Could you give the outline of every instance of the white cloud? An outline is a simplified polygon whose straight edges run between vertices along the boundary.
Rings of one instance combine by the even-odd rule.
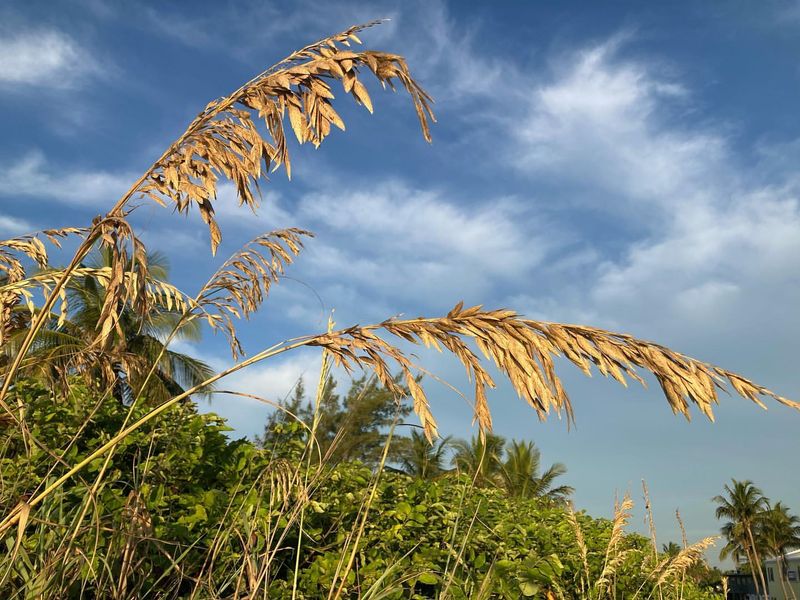
[[[720,283],[715,274],[721,277],[757,279],[763,282],[782,279],[798,268],[796,257],[800,255],[800,216],[797,199],[767,192],[746,197],[725,211],[706,210],[704,215],[697,213],[694,221],[677,220],[672,231],[663,239],[634,246],[629,251],[625,265],[609,264],[603,270],[598,291],[598,297],[614,299],[619,296],[629,295],[646,281],[651,284],[655,274],[664,281],[664,285],[646,291],[655,294],[665,293],[667,286],[688,282],[687,289],[695,289],[701,284],[718,288]]]
[[[568,185],[589,187],[585,202],[595,208],[623,213],[633,210],[647,213],[651,205],[689,210],[695,202],[712,202],[711,195],[723,193],[737,178],[721,179],[720,171],[726,169],[726,140],[716,131],[677,127],[673,121],[688,95],[682,86],[659,76],[659,66],[617,59],[621,39],[615,38],[605,44],[582,51],[559,63],[552,81],[533,86],[526,112],[509,125],[509,131],[517,140],[509,149],[518,168],[531,175],[563,178]],[[608,194],[612,194],[614,202],[608,203]]]
[[[605,220],[624,223],[619,232],[592,231],[585,241],[597,252],[588,268],[584,260],[566,271],[549,296],[517,296],[527,310],[557,319],[595,318],[598,325],[618,327],[705,353],[711,361],[733,357],[760,370],[766,360],[766,351],[778,356],[789,339],[800,334],[800,322],[793,307],[800,303],[800,209],[797,182],[772,159],[745,168],[722,126],[687,124],[681,116],[691,109],[691,95],[662,65],[622,58],[619,38],[577,53],[559,62],[549,81],[534,86],[520,126],[508,129],[517,140],[508,150],[517,157],[516,167],[534,177],[551,179],[562,187],[561,198],[571,205],[570,218],[586,210],[606,212]],[[762,146],[761,154],[768,158],[774,154]]]
[[[27,154],[18,160],[9,164],[0,164],[0,193],[14,200],[23,197],[43,198],[77,206],[106,207],[110,208],[128,188],[135,179],[133,175],[109,173],[105,171],[79,170],[60,172],[50,166],[42,152],[35,151]]]
[[[552,227],[545,236],[536,234],[534,226],[526,227],[536,206],[530,201],[512,197],[489,198],[479,203],[459,200],[444,191],[416,188],[401,180],[343,182],[322,169],[322,185],[292,201],[275,192],[268,191],[257,216],[237,204],[232,185],[221,184],[215,208],[226,240],[242,239],[267,230],[291,226],[307,228],[316,234],[287,275],[300,282],[287,301],[287,315],[292,319],[319,325],[321,308],[359,307],[356,314],[347,313],[346,317],[383,318],[397,311],[396,299],[439,309],[466,297],[476,298],[498,284],[509,284],[529,274],[560,241],[558,228]],[[547,220],[538,214],[536,227],[547,225]],[[285,283],[276,293],[283,298]],[[450,290],[445,299],[440,291]]]
[[[92,75],[98,74],[102,69],[90,53],[69,36],[57,30],[36,29],[18,31],[13,34],[5,30],[0,38],[0,85],[15,86],[31,86],[51,88],[67,88],[76,86]]]
[[[321,363],[321,352],[308,349],[300,349],[254,364],[222,379],[215,385],[218,391],[236,392],[214,394],[208,404],[200,400],[198,407],[204,411],[212,411],[227,419],[229,425],[235,429],[235,434],[252,436],[260,432],[275,404],[289,397],[298,383],[302,378],[307,390],[313,390],[318,379]],[[219,372],[233,365],[229,358],[205,353],[196,344],[176,340],[169,345],[171,349],[186,353],[207,363]],[[343,374],[338,372],[333,373],[337,380],[343,380]]]
[[[250,393],[274,402],[284,399],[290,394],[301,378],[308,387],[315,385],[318,377],[321,363],[321,352],[299,350],[282,357],[277,357],[252,366],[236,373],[221,381],[217,388]]]
[[[251,394],[272,402],[278,402],[290,394],[301,378],[307,386],[315,385],[319,374],[321,363],[321,351],[305,348],[300,348],[259,362],[235,372],[221,379],[215,386],[218,390],[226,390]],[[229,355],[225,356],[207,352],[196,343],[179,339],[171,342],[169,348],[175,351],[187,354],[206,363],[219,373],[235,365]]]
[[[321,234],[309,246],[305,260],[313,271],[315,281],[333,282],[339,281],[358,286],[362,293],[388,296],[439,305],[442,290],[448,290],[448,303],[464,296],[473,297],[485,292],[494,284],[511,281],[528,274],[557,242],[555,234],[547,238],[536,236],[525,227],[528,217],[524,203],[514,198],[496,198],[472,205],[458,203],[443,192],[416,189],[396,180],[342,189],[334,194],[324,190],[308,194],[299,201],[295,221]]]
[[[261,197],[258,208],[254,211],[245,205],[240,205],[235,186],[230,181],[224,180],[217,185],[217,198],[214,204],[216,217],[220,222],[235,225],[261,233],[270,230],[289,227],[297,225],[292,214],[285,208],[282,196],[274,187],[273,183],[261,181]]]
[[[533,238],[519,229],[515,218],[522,208],[512,199],[496,199],[481,206],[459,206],[443,195],[434,191],[413,189],[396,180],[376,185],[373,189],[353,189],[340,193],[319,192],[306,195],[301,201],[299,215],[301,219],[320,223],[337,231],[344,231],[357,240],[361,238],[368,244],[380,237],[387,253],[431,256],[452,255],[487,273],[512,275],[534,264],[541,258],[544,241]]]
[[[677,221],[663,237],[633,246],[622,260],[601,265],[590,299],[596,308],[626,316],[627,321],[640,325],[646,323],[655,332],[688,339],[701,335],[709,338],[716,335],[735,336],[737,332],[759,330],[755,335],[764,346],[774,346],[774,341],[792,331],[800,335],[800,323],[794,309],[800,302],[800,234],[800,209],[796,197],[784,196],[773,189],[741,197],[740,201],[722,210],[707,210],[705,217],[689,222]]]

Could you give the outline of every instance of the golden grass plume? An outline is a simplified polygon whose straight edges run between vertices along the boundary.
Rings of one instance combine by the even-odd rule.
[[[659,345],[627,335],[590,327],[524,319],[511,310],[486,310],[479,306],[464,308],[461,302],[443,318],[390,319],[376,325],[360,326],[311,337],[305,344],[323,347],[331,353],[337,363],[348,370],[358,366],[372,369],[386,388],[401,393],[397,385],[392,383],[391,362],[396,363],[404,375],[414,401],[414,407],[429,439],[436,435],[436,425],[424,392],[414,379],[414,364],[403,352],[375,334],[380,330],[412,343],[450,351],[460,360],[475,387],[474,419],[483,431],[493,426],[485,390],[496,385],[479,357],[466,341],[471,340],[487,359],[507,376],[518,394],[544,419],[551,412],[573,419],[572,404],[556,373],[554,358],[562,355],[590,376],[592,366],[626,386],[626,376],[645,384],[636,367],[647,370],[656,377],[673,411],[690,417],[689,408],[692,402],[709,418],[713,420],[712,406],[718,402],[717,390],[724,390],[726,382],[740,395],[765,408],[758,396],[767,396],[789,407],[800,409],[800,405],[736,374],[686,356]]]
[[[673,578],[681,576],[691,567],[695,564],[704,560],[704,553],[717,542],[718,536],[704,538],[704,539],[694,544],[684,547],[675,557],[668,561],[658,577],[657,585],[661,585]]]
[[[361,78],[361,69],[369,71],[383,85],[393,88],[396,79],[411,96],[425,138],[430,141],[430,122],[434,119],[430,97],[413,78],[403,57],[385,52],[350,50],[350,42],[360,43],[357,32],[378,22],[357,26],[303,48],[254,78],[230,95],[210,102],[188,127],[186,131],[151,168],[127,196],[146,196],[161,204],[172,203],[178,212],[186,213],[194,204],[209,227],[212,251],[216,251],[221,239],[221,233],[214,217],[214,204],[220,174],[235,184],[240,205],[256,208],[259,203],[257,195],[259,179],[282,166],[291,177],[291,167],[284,122],[287,115],[291,130],[300,143],[309,142],[318,147],[329,134],[332,126],[344,130],[345,124],[333,107],[334,92],[329,82],[339,80],[343,90],[372,112],[372,101]],[[253,121],[253,111],[265,122],[265,136]]]
[[[629,550],[620,550],[619,546],[624,539],[625,529],[631,516],[631,511],[634,505],[630,497],[626,494],[621,503],[615,503],[615,508],[611,533],[606,549],[603,567],[599,577],[594,584],[594,590],[598,597],[602,597],[609,588],[618,569],[624,562],[630,552]]]

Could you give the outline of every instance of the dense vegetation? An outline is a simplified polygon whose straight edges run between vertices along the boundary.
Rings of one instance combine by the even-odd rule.
[[[649,538],[622,533],[624,506],[617,523],[573,513],[558,499],[509,492],[501,485],[474,485],[474,473],[452,471],[432,478],[379,469],[350,458],[318,464],[306,455],[308,432],[298,423],[276,418],[264,438],[282,442],[262,448],[243,440],[229,441],[224,423],[213,415],[198,414],[192,404],[185,402],[126,438],[117,448],[109,465],[94,460],[73,483],[48,498],[28,519],[27,534],[16,547],[16,534],[4,538],[8,551],[0,561],[4,597],[196,597],[292,597],[319,598],[340,592],[343,597],[393,598],[558,597],[650,597],[661,575],[665,591],[682,584],[682,598],[711,598],[680,570],[669,574],[662,553],[656,558]],[[47,447],[69,448],[62,458],[65,463],[76,462],[116,432],[129,411],[113,396],[99,397],[83,384],[73,383],[69,398],[58,402],[43,382],[29,379],[15,383],[11,396],[24,402],[32,434]],[[2,430],[2,507],[9,509],[40,480],[50,481],[63,471],[44,450],[27,453],[12,427]],[[357,380],[348,397],[370,389],[375,396],[385,396],[385,391]],[[95,488],[93,480],[105,468],[103,483]],[[712,584],[704,573],[697,582]],[[413,441],[403,437],[400,449]]]

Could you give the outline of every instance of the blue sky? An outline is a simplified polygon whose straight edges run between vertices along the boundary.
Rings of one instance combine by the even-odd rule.
[[[625,331],[742,373],[790,398],[800,398],[796,353],[800,336],[800,179],[797,167],[800,156],[800,5],[793,3],[494,2],[118,3],[10,2],[0,7],[0,236],[8,237],[45,227],[80,225],[110,206],[209,100],[227,93],[293,49],[358,22],[389,16],[391,21],[362,35],[369,48],[401,53],[437,103],[433,145],[424,143],[408,99],[373,88],[374,116],[342,97],[337,105],[348,131],[332,135],[320,149],[294,147],[292,183],[278,172],[266,186],[258,215],[237,208],[231,188],[221,189],[218,207],[224,238],[218,259],[211,260],[206,230],[195,213],[186,219],[154,206],[138,210],[136,222],[150,246],[170,256],[173,281],[187,291],[197,288],[225,256],[259,233],[284,226],[304,226],[318,234],[261,313],[242,329],[250,352],[287,337],[319,331],[333,307],[339,325],[377,321],[393,315],[442,315],[457,302],[512,308],[534,318],[583,323]],[[566,462],[577,505],[597,515],[609,515],[614,495],[629,490],[638,501],[643,477],[650,485],[661,542],[680,539],[673,513],[679,507],[692,540],[718,531],[710,500],[731,477],[753,479],[767,494],[799,510],[800,414],[771,404],[767,413],[736,397],[723,397],[715,423],[674,417],[658,393],[585,378],[565,364],[561,371],[576,410],[577,428],[555,420],[543,424],[504,384],[490,398],[498,434],[536,440],[546,460]],[[283,397],[300,375],[313,380],[319,355],[302,352],[250,370],[227,385],[271,397]],[[470,435],[470,410],[460,398],[431,381],[427,388],[444,434]],[[212,404],[244,436],[260,431],[266,411],[257,404],[227,398]],[[220,367],[230,364],[223,339],[210,336],[190,350]],[[456,385],[464,385],[459,367],[444,356],[421,354],[428,367]],[[631,525],[644,528],[641,509]]]

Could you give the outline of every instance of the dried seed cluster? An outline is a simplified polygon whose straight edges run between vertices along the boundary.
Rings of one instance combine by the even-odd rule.
[[[0,347],[7,341],[11,332],[23,326],[26,317],[15,310],[23,299],[32,308],[32,296],[28,290],[27,273],[22,258],[30,259],[40,269],[46,268],[50,262],[47,248],[41,237],[56,247],[61,247],[61,240],[69,236],[85,236],[88,230],[84,228],[46,229],[35,234],[0,241]]]
[[[222,330],[229,340],[231,352],[234,358],[241,356],[243,351],[237,337],[233,319],[247,318],[257,310],[266,298],[272,284],[276,283],[303,248],[302,238],[313,236],[311,232],[295,228],[274,231],[257,237],[228,259],[203,288],[195,304],[198,310],[196,314],[204,318],[213,330]]]

